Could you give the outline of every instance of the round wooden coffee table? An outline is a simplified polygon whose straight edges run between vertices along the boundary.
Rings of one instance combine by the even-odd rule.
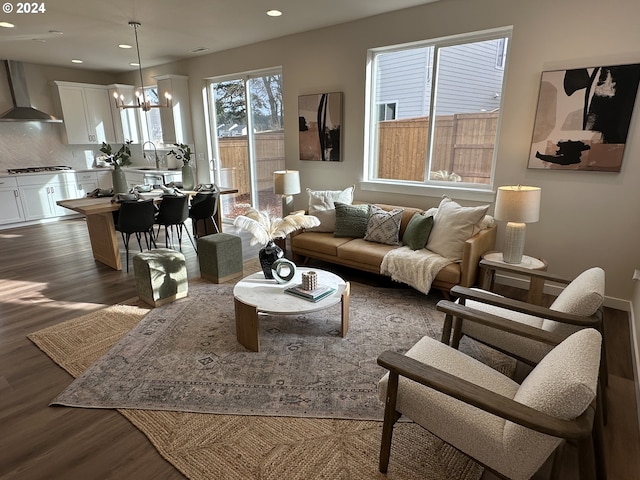
[[[264,278],[263,272],[257,272],[242,279],[234,287],[234,298],[237,340],[250,351],[259,351],[259,314],[285,315],[302,314],[323,310],[340,303],[342,304],[341,321],[341,337],[346,336],[348,329],[350,284],[337,275],[317,268],[306,268],[298,267],[292,280],[284,284],[279,284],[274,280]],[[335,288],[335,292],[318,301],[314,302],[285,293],[285,289],[301,283],[302,272],[315,271],[318,276],[318,284]]]

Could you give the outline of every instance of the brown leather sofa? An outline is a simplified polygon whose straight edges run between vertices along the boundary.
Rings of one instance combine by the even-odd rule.
[[[400,247],[372,242],[359,238],[346,238],[334,237],[332,232],[297,231],[291,235],[290,239],[294,262],[301,265],[308,262],[308,259],[316,259],[353,268],[372,273],[380,274],[380,267],[385,254],[391,250]],[[449,291],[453,286],[458,285],[469,287],[477,283],[479,261],[484,253],[495,249],[496,229],[495,225],[488,228],[481,230],[466,241],[463,248],[462,261],[447,265],[439,272],[432,283],[432,287],[442,291],[445,296],[449,296]],[[413,214],[425,212],[419,208],[402,207],[380,204],[375,205],[387,211],[397,208],[402,208],[403,212],[400,230],[400,240]]]

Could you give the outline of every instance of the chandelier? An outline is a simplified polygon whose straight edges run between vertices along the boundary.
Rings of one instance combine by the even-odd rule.
[[[151,104],[147,96],[144,92],[144,85],[139,47],[137,29],[142,25],[138,22],[134,21],[130,21],[128,26],[132,26],[134,29],[137,57],[137,62],[140,80],[140,87],[142,91],[135,91],[136,103],[133,105],[127,105],[124,101],[124,95],[114,92],[113,96],[117,107],[122,109],[135,108],[139,108],[146,112],[147,112],[153,108],[170,108],[172,105],[172,97],[169,92],[165,92],[165,104]]]

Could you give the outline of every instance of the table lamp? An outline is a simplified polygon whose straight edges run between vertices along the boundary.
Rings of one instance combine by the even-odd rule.
[[[505,186],[499,187],[497,192],[494,216],[496,220],[507,221],[505,233],[506,237],[503,255],[504,262],[511,264],[521,263],[524,249],[526,227],[526,223],[533,223],[539,220],[541,189],[537,187],[516,185],[518,186]]]
[[[274,171],[274,193],[282,195],[282,217],[289,215],[293,210],[293,197],[292,195],[300,193],[300,186],[299,171],[295,170],[287,170],[283,171]]]

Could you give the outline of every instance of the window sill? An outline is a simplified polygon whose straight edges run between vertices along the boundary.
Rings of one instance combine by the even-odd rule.
[[[445,186],[400,184],[377,181],[362,181],[359,185],[361,190],[389,193],[422,196],[429,196],[439,198],[446,194],[454,200],[461,200],[491,203],[495,202],[495,191],[488,189],[483,189],[464,187],[456,187],[449,184]]]

